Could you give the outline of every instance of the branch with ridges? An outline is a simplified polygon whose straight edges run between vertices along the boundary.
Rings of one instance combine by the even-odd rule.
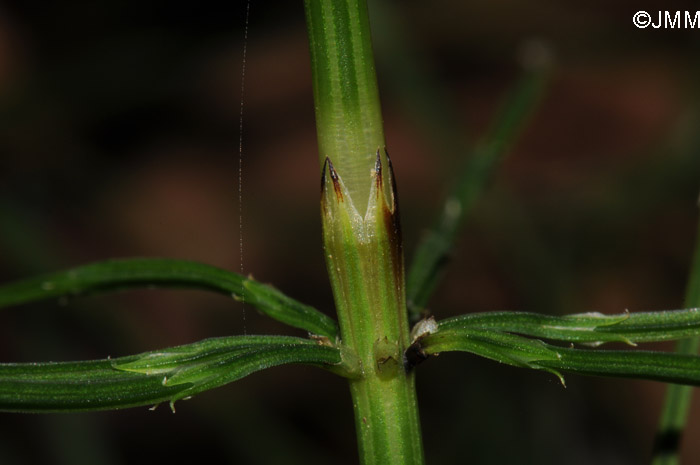
[[[675,340],[700,335],[700,309],[692,308],[683,310],[626,313],[615,315],[606,315],[598,313],[588,313],[564,316],[553,316],[522,312],[493,312],[469,314],[443,320],[439,324],[440,330],[456,330],[485,329],[573,343],[583,343],[596,346],[607,342],[621,342],[633,345],[644,342]]]
[[[441,330],[415,341],[424,357],[450,351],[464,351],[513,366],[542,370],[555,374],[564,383],[561,371],[586,375],[597,376],[636,378],[681,384],[700,385],[700,357],[672,353],[629,350],[622,351],[567,348],[547,344],[541,341],[512,334],[480,329]]]
[[[0,308],[15,305],[54,298],[73,297],[132,289],[157,287],[162,288],[203,289],[228,295],[254,306],[262,313],[274,319],[289,325],[329,339],[334,342],[338,333],[337,324],[333,319],[313,308],[290,298],[274,288],[238,274],[205,264],[183,260],[139,258],[99,262],[67,270],[18,281],[0,286]]]
[[[115,409],[169,402],[172,408],[175,401],[235,381],[260,370],[288,363],[304,363],[323,367],[340,374],[348,374],[353,368],[344,363],[340,348],[319,344],[313,340],[279,336],[236,336],[203,340],[199,342],[120,358],[77,362],[20,363],[0,364],[0,411],[23,412],[68,412]]]

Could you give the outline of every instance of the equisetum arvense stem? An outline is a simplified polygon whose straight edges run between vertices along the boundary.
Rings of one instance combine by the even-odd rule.
[[[386,154],[366,0],[304,0],[309,35],[322,184],[321,207],[325,254],[341,330],[341,343],[348,356],[355,358],[359,367],[357,376],[350,380],[361,464],[367,465],[423,464],[423,455],[413,374],[404,367],[403,352],[410,343],[404,284],[404,268],[397,199],[391,163]]]

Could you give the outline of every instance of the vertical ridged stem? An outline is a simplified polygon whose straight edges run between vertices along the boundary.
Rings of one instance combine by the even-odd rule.
[[[680,463],[679,452],[681,437],[685,427],[692,398],[693,387],[681,385],[669,385],[666,392],[664,406],[658,429],[654,447],[653,465],[676,465]],[[695,252],[687,285],[685,301],[685,307],[700,307],[700,223],[698,227],[695,248]],[[692,355],[697,355],[700,348],[700,338],[691,338],[679,341],[676,347],[676,353]]]
[[[322,192],[321,207],[325,255],[337,310],[344,351],[357,359],[360,368],[357,376],[350,380],[361,464],[369,465],[419,465],[424,463],[413,374],[404,369],[403,354],[410,342],[404,283],[404,268],[398,208],[391,164],[385,151],[380,107],[365,0],[305,0],[305,7],[309,33],[317,127],[322,174]]]
[[[369,193],[369,175],[374,165],[376,150],[385,146],[381,111],[370,34],[366,0],[304,0],[309,38],[320,163],[324,163],[326,157],[330,158],[342,175],[358,209],[367,204]]]

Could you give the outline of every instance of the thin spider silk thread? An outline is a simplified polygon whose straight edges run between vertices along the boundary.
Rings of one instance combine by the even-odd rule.
[[[244,248],[243,227],[243,187],[242,183],[243,179],[243,134],[244,100],[247,51],[248,33],[251,0],[247,0],[246,5],[244,27],[244,36],[242,56],[241,84],[240,93],[239,133],[238,168],[238,195],[239,217],[239,247],[240,269],[240,274],[244,276],[244,256],[243,252]],[[241,306],[243,318],[243,335],[247,334],[246,327],[245,298],[243,294],[241,296]]]

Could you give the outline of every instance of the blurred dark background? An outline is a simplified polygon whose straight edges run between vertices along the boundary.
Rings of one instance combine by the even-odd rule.
[[[238,154],[245,2],[146,2],[106,0],[98,2],[4,2],[0,7],[0,281],[5,281],[112,257],[153,256],[193,259],[239,271],[239,214],[243,217],[244,271],[332,315],[333,307],[320,246],[318,173],[313,106],[302,2],[251,2],[244,105],[242,211],[238,201]],[[561,313],[681,308],[695,233],[700,173],[699,29],[638,29],[631,23],[635,11],[700,10],[699,3],[503,1],[370,1],[387,137],[399,183],[407,258],[432,220],[452,175],[490,124],[505,94],[521,73],[522,52],[536,42],[554,57],[553,79],[543,103],[471,217],[454,252],[451,268],[430,307],[438,318],[465,312],[503,309]],[[118,464],[211,461],[246,464],[357,463],[350,397],[343,381],[316,369],[294,366],[267,371],[178,404],[175,416],[166,407],[74,415],[0,415],[0,464]],[[566,390],[553,376],[501,366],[460,353],[431,360],[418,368],[418,387],[428,463],[523,464],[639,464],[648,461],[664,387],[657,383],[569,376]],[[298,334],[224,297],[188,291],[143,291],[3,309],[0,327],[0,362],[71,360],[125,355],[214,336],[248,333]],[[695,403],[686,437],[700,435],[700,404]],[[700,443],[684,442],[686,464],[700,460]]]

